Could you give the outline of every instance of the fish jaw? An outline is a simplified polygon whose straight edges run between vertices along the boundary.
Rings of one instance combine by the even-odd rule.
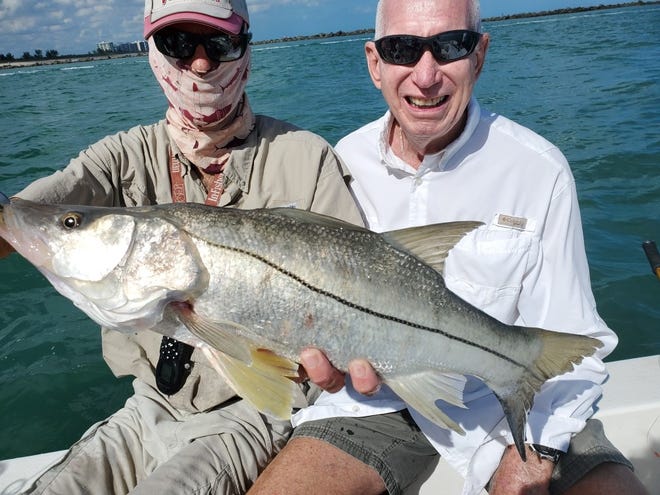
[[[199,294],[208,282],[208,275],[193,245],[184,233],[156,215],[145,215],[138,209],[122,209],[57,205],[41,205],[16,199],[9,205],[2,205],[0,233],[22,255],[38,268],[56,289],[95,321],[104,327],[127,332],[152,328],[162,320],[164,307],[172,300],[187,300]],[[172,265],[171,257],[176,252],[179,261]]]
[[[4,238],[14,249],[39,269],[49,263],[52,253],[40,235],[38,229],[31,228],[27,228],[22,219],[25,209],[22,201],[14,201],[10,204],[4,204],[0,205],[0,237]]]

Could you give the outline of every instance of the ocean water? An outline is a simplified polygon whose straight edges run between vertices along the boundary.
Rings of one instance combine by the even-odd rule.
[[[653,277],[641,248],[642,241],[660,237],[660,8],[654,5],[583,13],[486,23],[492,39],[485,69],[476,91],[482,105],[528,126],[558,145],[571,162],[579,193],[593,288],[601,316],[619,335],[621,343],[609,359],[660,354],[660,282]],[[15,254],[0,263],[0,459],[65,448],[77,439],[87,427],[120,407],[130,393],[130,378],[115,379],[102,360],[98,327],[51,288],[42,276]],[[82,149],[106,135],[163,117],[166,103],[144,57],[0,71],[0,191],[13,195],[33,180],[61,168]],[[385,104],[367,75],[363,53],[365,38],[348,37],[257,46],[253,50],[253,68],[248,92],[254,111],[285,119],[323,135],[330,143],[385,112]]]

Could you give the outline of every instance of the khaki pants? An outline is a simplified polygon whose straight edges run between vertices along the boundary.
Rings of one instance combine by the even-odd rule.
[[[64,459],[41,476],[25,493],[55,495],[100,494],[171,495],[190,494],[244,494],[266,465],[285,444],[291,430],[290,422],[272,420],[260,414],[245,401],[237,400],[209,412],[195,414],[176,410],[156,391],[139,380],[134,380],[135,393],[117,413],[90,428],[76,444],[71,447]]]

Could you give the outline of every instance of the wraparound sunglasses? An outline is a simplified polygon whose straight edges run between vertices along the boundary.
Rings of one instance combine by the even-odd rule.
[[[208,35],[204,35],[170,29],[166,29],[153,34],[154,41],[158,50],[165,55],[179,59],[186,59],[193,56],[198,45],[203,46],[209,59],[215,62],[227,62],[237,60],[243,57],[252,36],[251,32],[234,35],[222,33],[216,33]]]
[[[426,47],[430,49],[435,59],[439,62],[450,62],[467,57],[474,51],[481,37],[481,33],[468,30],[455,30],[437,34],[429,37],[422,37],[411,35],[392,35],[383,37],[375,41],[377,51],[382,59],[387,63],[397,65],[409,65],[418,62],[422,56]]]

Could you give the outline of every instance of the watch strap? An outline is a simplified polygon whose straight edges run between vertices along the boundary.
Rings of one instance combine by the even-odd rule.
[[[559,460],[563,452],[557,449],[551,448],[543,445],[537,444],[528,444],[529,448],[541,459],[548,460],[556,464]]]

